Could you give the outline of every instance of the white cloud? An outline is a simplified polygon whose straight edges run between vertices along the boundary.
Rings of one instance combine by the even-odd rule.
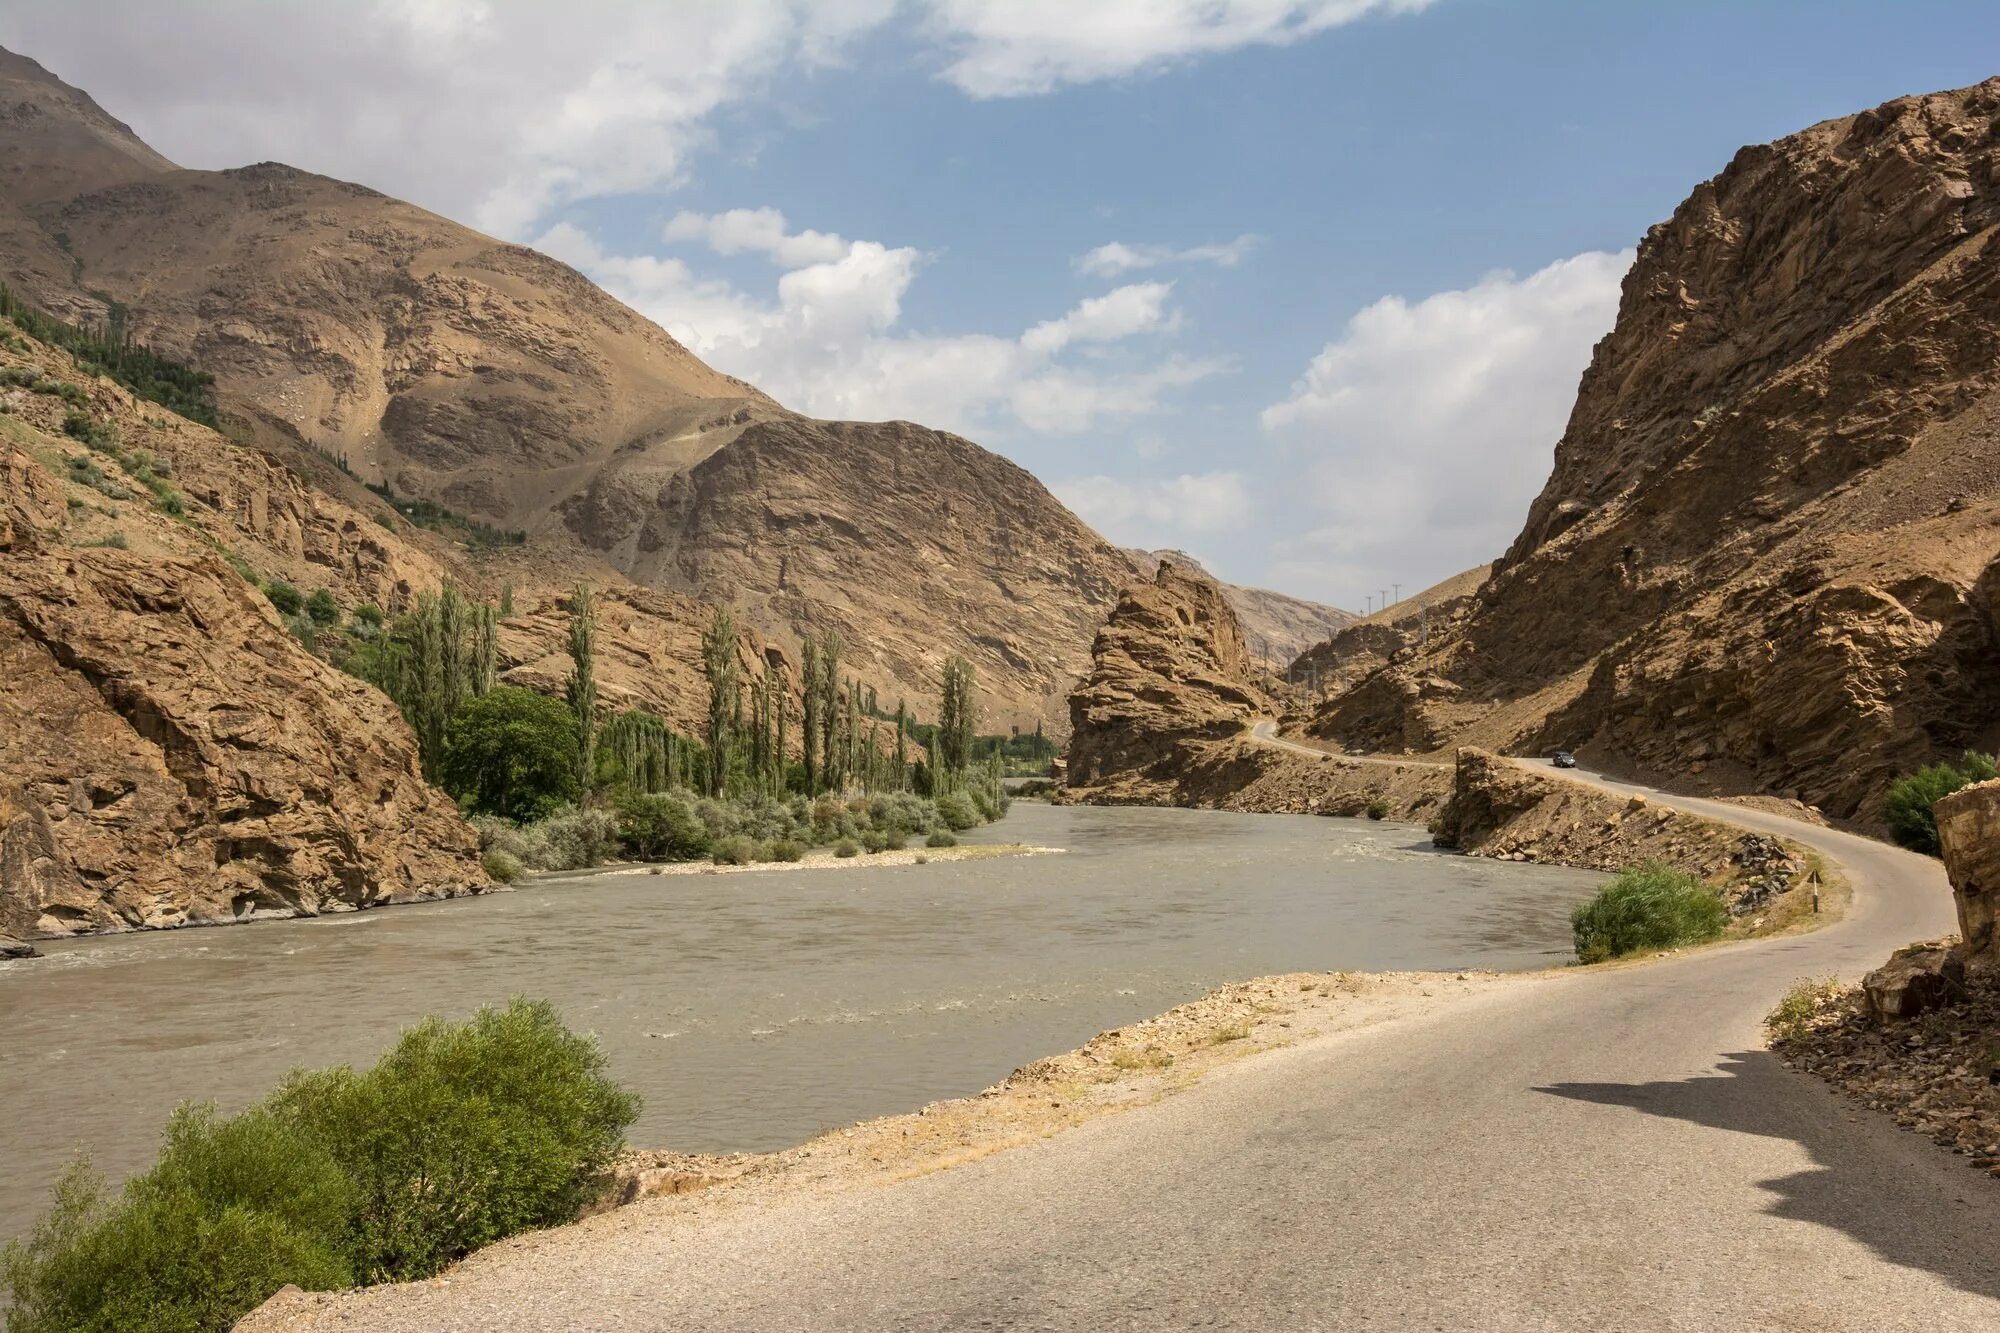
[[[931,0],[929,28],[956,57],[943,73],[946,79],[973,97],[1006,97],[1046,93],[1064,85],[1147,73],[1204,56],[1252,46],[1287,46],[1368,15],[1412,13],[1428,7],[1432,0],[1110,0],[1080,4],[1072,0]]]
[[[1078,272],[1096,277],[1115,278],[1132,271],[1171,265],[1207,263],[1226,268],[1237,267],[1261,241],[1260,237],[1245,233],[1228,242],[1211,243],[1180,249],[1165,245],[1151,244],[1132,245],[1114,241],[1098,247],[1077,258],[1073,264]]]
[[[781,73],[837,61],[849,41],[893,16],[897,0],[697,0],[551,5],[535,0],[375,0],[346,6],[217,0],[193,9],[146,0],[93,0],[86,13],[71,0],[16,0],[0,11],[0,43],[33,56],[66,80],[85,88],[169,157],[190,166],[217,168],[273,159],[367,184],[510,238],[521,238],[553,208],[571,200],[667,187],[684,177],[691,153],[706,142],[705,120],[727,104],[761,95]]]
[[[1290,544],[1280,571],[1305,576],[1351,603],[1393,579],[1413,589],[1499,555],[1544,479],[1593,345],[1613,325],[1622,278],[1634,255],[1586,252],[1522,278],[1500,271],[1465,289],[1443,292],[1414,302],[1392,295],[1367,306],[1314,358],[1288,398],[1265,409],[1260,420],[1302,469],[1302,489],[1323,523]]]
[[[1144,332],[1167,331],[1178,326],[1178,315],[1167,310],[1166,305],[1173,284],[1154,282],[1124,286],[1098,297],[1086,299],[1062,317],[1037,324],[1020,338],[1024,349],[1041,354],[1054,354],[1072,343],[1115,341]]]
[[[1100,475],[1077,476],[1053,484],[1051,489],[1077,514],[1117,543],[1150,548],[1178,544],[1183,536],[1220,532],[1248,525],[1255,511],[1248,482],[1241,472],[1221,471],[1152,479],[1125,478]]]
[[[784,213],[772,208],[736,209],[709,215],[686,211],[679,212],[666,226],[662,235],[669,241],[698,240],[719,254],[760,253],[782,267],[793,268],[811,264],[836,262],[848,254],[851,243],[836,234],[807,230],[795,233],[788,231]]]
[[[863,419],[905,418],[974,435],[1008,423],[1041,434],[1075,434],[1108,420],[1140,418],[1158,411],[1173,392],[1231,367],[1220,359],[1132,354],[1078,366],[1062,359],[1065,352],[1086,346],[1101,353],[1145,335],[1167,334],[1180,326],[1168,283],[1133,284],[1090,299],[1013,337],[991,334],[929,335],[901,330],[902,302],[927,256],[915,248],[842,240],[839,256],[788,270],[777,279],[773,299],[761,299],[726,283],[700,277],[679,258],[607,255],[583,230],[564,222],[546,232],[535,244],[589,274],[614,294],[653,318],[712,365],[749,380],[797,410],[824,417]],[[792,244],[822,233],[791,233],[775,210],[740,210],[669,225],[680,236],[781,256],[833,255],[833,248]]]

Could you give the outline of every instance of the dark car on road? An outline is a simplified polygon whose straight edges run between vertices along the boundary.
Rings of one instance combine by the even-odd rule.
[[[1557,750],[1551,759],[1555,767],[1568,769],[1577,767],[1577,762],[1573,754],[1566,750]]]

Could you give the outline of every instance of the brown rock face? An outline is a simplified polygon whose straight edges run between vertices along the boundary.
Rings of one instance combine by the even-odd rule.
[[[44,540],[51,481],[20,453],[9,453],[0,471],[8,480],[0,557],[0,931],[21,936],[228,921],[346,909],[484,887],[473,838],[448,800],[421,781],[409,731],[386,699],[302,651],[243,581],[221,561],[59,546]]]
[[[1889,776],[1981,740],[2000,722],[2000,629],[1995,613],[2000,547],[2000,79],[1960,91],[1899,100],[1742,153],[1643,240],[1617,318],[1585,376],[1550,479],[1518,538],[1457,627],[1371,676],[1319,719],[1324,732],[1361,743],[1477,743],[1502,748],[1592,745],[1655,772],[1697,773],[1725,790],[1795,790],[1839,817],[1872,818]]]
[[[1960,932],[1967,961],[1974,967],[1988,971],[2000,970],[2000,899],[2000,779],[1962,789],[1940,800],[1934,808],[1942,851],[1958,909]]]
[[[1948,942],[1912,945],[1896,951],[1884,965],[1866,974],[1862,987],[1870,1014],[1879,1022],[1911,1018],[1966,997],[1966,972],[1963,960]]]
[[[1127,588],[1093,645],[1091,674],[1070,698],[1072,731],[1067,780],[1073,788],[1091,788],[1172,779],[1185,762],[1189,743],[1235,736],[1265,705],[1233,611],[1214,581],[1169,561],[1162,561],[1152,582]]]
[[[1351,612],[1266,589],[1241,586],[1215,579],[1238,619],[1245,646],[1253,657],[1269,661],[1271,674],[1281,673],[1310,649],[1354,625],[1360,619]],[[1145,576],[1152,577],[1161,562],[1169,560],[1214,578],[1197,560],[1182,551],[1125,549],[1124,553]]]

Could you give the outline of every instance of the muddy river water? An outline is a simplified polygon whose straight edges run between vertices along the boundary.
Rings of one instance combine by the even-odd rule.
[[[1295,969],[1534,968],[1569,955],[1568,910],[1602,879],[1582,872],[1438,854],[1421,828],[1354,820],[1149,809],[1071,809],[1024,802],[976,839],[1064,848],[1064,854],[897,867],[689,876],[580,875],[539,880],[506,894],[301,921],[96,938],[48,945],[45,959],[0,964],[0,1238],[24,1231],[69,1152],[88,1145],[98,1167],[118,1177],[150,1160],[160,1124],[176,1101],[211,1097],[232,1108],[263,1094],[290,1066],[372,1061],[403,1027],[431,1011],[455,1016],[517,994],[552,998],[571,1024],[601,1037],[616,1075],[646,1098],[633,1143],[704,1151],[776,1149],[833,1126],[979,1090],[1021,1065],[1234,980]]]

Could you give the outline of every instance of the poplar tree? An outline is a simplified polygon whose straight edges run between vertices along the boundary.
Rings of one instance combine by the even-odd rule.
[[[590,792],[595,774],[595,725],[596,691],[594,676],[594,644],[597,625],[595,599],[588,588],[578,584],[572,595],[568,649],[573,664],[565,685],[565,697],[574,715],[577,735],[577,766],[579,790],[586,798]]]
[[[709,794],[719,796],[724,792],[729,766],[729,742],[730,710],[733,701],[740,714],[740,696],[738,689],[737,633],[733,618],[726,608],[717,607],[702,640],[703,661],[709,689]]]
[[[905,701],[899,697],[896,713],[897,730],[895,756],[898,790],[907,790],[909,783],[907,748],[907,713]]]
[[[803,751],[806,796],[818,794],[820,776],[818,757],[820,698],[819,677],[820,673],[818,647],[814,639],[807,637],[802,643]]]
[[[838,633],[828,628],[822,635],[820,642],[820,681],[821,689],[820,712],[821,746],[827,787],[838,791],[841,776],[836,772],[838,757],[835,740],[839,716],[839,664],[842,642]]]

